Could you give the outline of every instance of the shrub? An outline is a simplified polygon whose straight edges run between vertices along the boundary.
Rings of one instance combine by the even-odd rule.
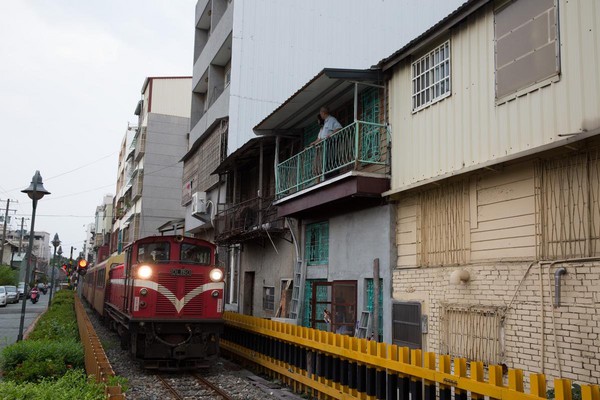
[[[78,340],[79,336],[74,305],[74,293],[67,291],[59,291],[53,300],[51,308],[41,317],[29,337],[29,340],[37,340],[41,339],[48,340],[56,340],[71,339]]]
[[[50,377],[57,377],[61,375],[69,368],[84,368],[84,360],[83,349],[80,343],[73,340],[52,341],[50,340],[25,340],[4,348],[0,362],[0,367],[4,372],[4,377],[8,380],[12,380],[16,382],[32,381],[36,381],[45,376]]]
[[[4,265],[0,265],[0,286],[10,285],[11,286],[16,286],[18,282],[18,272],[17,272],[8,266]]]
[[[83,371],[79,370],[69,370],[63,376],[56,380],[48,379],[43,379],[38,384],[30,383],[24,383],[20,384],[10,381],[0,382],[0,392],[4,398],[9,399],[66,400],[78,399],[85,400],[99,400],[105,398],[103,386],[89,380]]]

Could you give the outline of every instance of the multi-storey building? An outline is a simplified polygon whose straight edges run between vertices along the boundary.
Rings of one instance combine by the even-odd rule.
[[[102,204],[96,207],[94,227],[95,229],[95,234],[91,246],[95,255],[94,256],[94,262],[102,262],[108,257],[109,253],[110,238],[112,230],[113,208],[113,201],[114,197],[111,195],[105,195]]]
[[[199,0],[196,7],[194,60],[190,130],[188,151],[184,159],[182,204],[186,207],[185,231],[221,243],[220,258],[228,267],[229,290],[227,308],[259,316],[284,316],[278,305],[285,306],[281,299],[289,295],[293,269],[298,256],[287,224],[274,214],[275,183],[273,170],[269,167],[275,158],[274,138],[254,140],[252,128],[301,86],[325,67],[365,68],[418,34],[423,23],[431,24],[457,6],[458,1],[392,2],[335,1],[323,2],[314,0],[291,3],[269,0],[249,4],[240,1],[220,0]],[[303,103],[316,115],[314,104],[324,105],[317,92]]]
[[[393,341],[426,350],[593,383],[600,379],[600,321],[597,310],[600,304],[600,101],[600,43],[598,39],[600,16],[595,0],[470,1],[404,47],[380,62],[389,92],[389,122],[392,128],[391,151],[391,189],[383,194],[396,203],[396,264],[393,272],[394,326],[412,329],[394,329]],[[427,330],[422,322],[427,317]]]
[[[81,256],[82,257],[87,260],[91,263],[96,263],[96,252],[94,251],[94,247],[96,232],[96,227],[95,223],[90,223],[86,225],[85,238],[82,249]]]
[[[187,149],[187,137],[189,128],[191,77],[148,77],[144,82],[141,93],[142,97],[135,109],[135,114],[138,118],[138,127],[129,127],[121,145],[116,195],[114,201],[114,220],[111,238],[111,250],[120,252],[123,246],[141,237],[158,234],[158,228],[170,220],[183,219],[184,211],[181,205],[181,186],[182,166],[180,161]]]
[[[382,74],[377,70],[324,69],[253,129],[265,139],[275,136],[273,187],[274,207],[277,217],[294,221],[292,238],[297,247],[294,281],[290,304],[290,316],[305,326],[353,335],[358,321],[366,328],[359,335],[391,341],[391,320],[383,316],[390,313],[390,297],[391,285],[391,266],[395,261],[395,249],[391,244],[394,209],[380,195],[389,188],[389,130],[385,123],[384,106],[385,92]],[[317,115],[322,107],[329,107],[331,115],[339,121],[341,128],[325,138],[317,140],[320,128]]]
[[[34,234],[34,239],[32,253],[40,263],[47,263],[50,259],[51,254],[50,249],[50,234],[47,232],[36,231]],[[26,253],[29,242],[29,237],[30,233],[27,229],[22,232],[19,230],[9,230],[6,235],[6,239],[14,243],[21,243],[21,253]]]

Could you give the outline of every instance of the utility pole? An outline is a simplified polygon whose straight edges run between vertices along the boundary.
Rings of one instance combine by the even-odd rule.
[[[6,230],[8,219],[8,214],[10,203],[10,199],[8,199],[6,205],[3,228],[2,241],[0,245],[0,264],[4,263],[3,262],[4,250],[4,245],[6,234]]]
[[[23,232],[24,226],[24,222],[25,218],[23,216],[21,219],[21,224],[19,244],[19,254],[20,254],[22,250]]]
[[[0,243],[0,264],[2,264],[4,255],[4,245],[6,238],[6,233],[8,221],[8,215],[9,211],[14,211],[16,210],[11,210],[9,209],[11,200],[7,198],[6,202],[6,206],[4,218],[3,225],[2,239]]]

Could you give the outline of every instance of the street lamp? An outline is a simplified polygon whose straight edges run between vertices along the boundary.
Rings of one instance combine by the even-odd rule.
[[[51,242],[54,248],[54,266],[52,267],[50,292],[49,296],[48,305],[48,309],[51,305],[54,284],[55,269],[57,266],[57,262],[56,258],[57,250],[61,242],[60,242],[58,234],[56,233],[52,242]],[[62,254],[62,249],[61,252]]]
[[[39,200],[44,197],[44,195],[51,194],[43,186],[42,178],[38,169],[35,173],[32,179],[30,186],[22,191],[22,192],[27,194],[30,199],[32,199],[32,215],[28,249],[26,257],[25,286],[24,288],[25,294],[22,304],[19,331],[18,333],[17,342],[23,340],[23,332],[26,307],[26,295],[29,283],[29,274],[31,258],[31,254],[33,247],[35,218],[38,199]]]

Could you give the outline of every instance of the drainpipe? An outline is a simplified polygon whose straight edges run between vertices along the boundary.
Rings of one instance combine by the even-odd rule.
[[[551,292],[552,290],[551,283],[552,276],[551,278],[550,272],[553,266],[559,264],[578,262],[587,262],[600,261],[600,257],[585,257],[583,258],[577,258],[558,260],[552,262],[544,261],[540,262],[540,267],[543,263],[545,265],[549,265],[548,270],[549,274],[548,284],[548,288],[551,298]],[[555,307],[552,307],[551,310],[552,324],[552,328],[554,345],[554,352],[558,367],[559,377],[561,379],[563,378],[562,371],[561,363],[558,351],[557,337],[556,334],[555,311]],[[560,276],[566,273],[566,269],[562,267],[555,271],[555,280],[558,275],[558,279],[560,279]],[[556,298],[558,300],[560,299],[559,294]],[[542,317],[543,315],[543,303],[542,305]],[[565,272],[558,272],[562,269]],[[540,269],[540,273],[542,272]]]
[[[562,267],[555,270],[554,274],[555,284],[555,298],[554,307],[559,307],[560,305],[560,282],[561,276],[566,274],[567,272],[566,268]]]

